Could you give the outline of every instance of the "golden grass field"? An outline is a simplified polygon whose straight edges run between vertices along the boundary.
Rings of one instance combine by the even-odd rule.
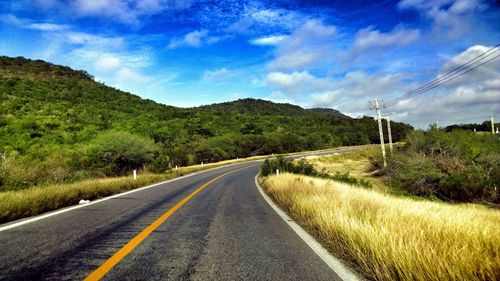
[[[372,157],[376,157],[381,154],[380,149],[380,145],[365,145],[360,147],[362,149],[349,152],[331,155],[321,156],[310,156],[306,157],[306,160],[313,165],[319,171],[324,170],[331,174],[335,174],[336,172],[343,173],[348,173],[355,178],[368,180],[372,183],[373,189],[380,191],[387,192],[388,188],[384,183],[382,178],[376,177],[373,175],[374,171],[370,171],[371,165],[369,158]]]
[[[333,253],[348,262],[369,279],[378,280],[500,280],[500,211],[483,206],[470,204],[453,205],[445,203],[418,200],[402,197],[397,197],[372,190],[355,187],[323,179],[289,174],[282,174],[261,179],[263,188],[293,219],[304,227]]]

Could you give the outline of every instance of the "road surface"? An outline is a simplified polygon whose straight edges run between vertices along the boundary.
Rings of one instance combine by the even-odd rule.
[[[199,173],[135,192],[129,193],[5,230],[0,230],[0,280],[70,280],[97,279],[96,270],[101,272],[102,280],[337,280],[336,275],[275,212],[263,198],[255,185],[254,178],[258,171],[261,162],[249,162],[219,168]],[[157,220],[167,215],[161,223]],[[128,254],[120,256],[125,250]]]

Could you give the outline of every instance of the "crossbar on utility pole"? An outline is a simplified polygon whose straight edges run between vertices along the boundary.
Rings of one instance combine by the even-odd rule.
[[[383,166],[386,167],[387,167],[386,155],[384,142],[383,129],[381,117],[381,111],[379,102],[376,98],[373,103],[374,105],[374,109],[376,110],[376,114],[378,123],[378,125],[380,140],[381,147],[383,159]]]
[[[391,130],[390,121],[389,115],[386,115],[387,127],[388,131],[388,135],[389,145],[391,157],[393,156],[393,146]]]

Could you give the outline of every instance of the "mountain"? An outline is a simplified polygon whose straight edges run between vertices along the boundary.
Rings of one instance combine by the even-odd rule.
[[[371,143],[378,140],[377,124],[371,117],[351,118],[333,109],[304,109],[296,105],[275,103],[256,99],[246,99],[191,108],[180,108],[157,103],[94,81],[89,73],[37,60],[1,56],[0,61],[0,153],[5,156],[0,164],[0,189],[23,187],[38,183],[58,181],[67,181],[94,176],[108,176],[126,173],[132,168],[149,166],[152,170],[165,170],[169,165],[183,165],[263,154],[280,153],[324,148],[335,146]],[[394,139],[399,140],[412,128],[408,125],[396,122],[392,125]]]
[[[300,115],[316,115],[333,116],[349,118],[338,111],[333,109],[322,108],[304,109],[299,106],[286,103],[274,103],[270,101],[251,98],[246,98],[234,101],[219,103],[197,107],[198,109],[205,110],[213,110],[219,112],[228,112],[249,113],[264,115],[281,115],[285,116]]]

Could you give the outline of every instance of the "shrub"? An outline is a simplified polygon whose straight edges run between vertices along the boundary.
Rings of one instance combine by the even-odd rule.
[[[490,134],[484,135],[458,130],[450,132],[446,132],[431,128],[428,132],[418,131],[410,133],[406,140],[406,145],[396,153],[394,158],[388,160],[388,167],[382,170],[383,174],[387,175],[390,183],[395,187],[415,195],[427,197],[436,197],[443,200],[461,202],[483,201],[496,203],[500,203],[500,142],[497,137]],[[373,160],[374,166],[380,167],[380,160]]]
[[[372,187],[372,183],[370,181],[363,179],[358,179],[354,177],[350,176],[348,172],[344,173],[337,172],[333,175],[330,175],[328,178],[341,182],[347,183],[348,184],[370,188]]]
[[[260,172],[262,176],[266,176],[271,175],[275,173],[277,169],[281,172],[290,172],[292,169],[292,162],[282,157],[278,157],[275,159],[266,159],[261,167]]]
[[[271,175],[275,173],[277,169],[281,172],[287,172],[291,173],[304,175],[309,176],[314,176],[323,178],[332,179],[338,181],[347,183],[353,185],[361,186],[369,188],[372,186],[371,182],[363,179],[358,179],[351,176],[347,173],[343,174],[337,172],[335,175],[331,175],[324,171],[317,171],[311,163],[307,162],[307,159],[302,158],[296,162],[293,162],[285,158],[281,157],[277,157],[276,159],[266,159],[261,167],[260,172],[262,176],[266,176]]]
[[[86,147],[84,163],[90,170],[107,176],[122,175],[134,169],[138,169],[149,163],[157,152],[157,148],[153,141],[148,138],[124,132],[109,132],[100,135],[90,144]]]
[[[160,153],[151,163],[148,168],[148,170],[154,173],[162,173],[170,169],[171,169],[171,165],[169,156],[165,153]]]

